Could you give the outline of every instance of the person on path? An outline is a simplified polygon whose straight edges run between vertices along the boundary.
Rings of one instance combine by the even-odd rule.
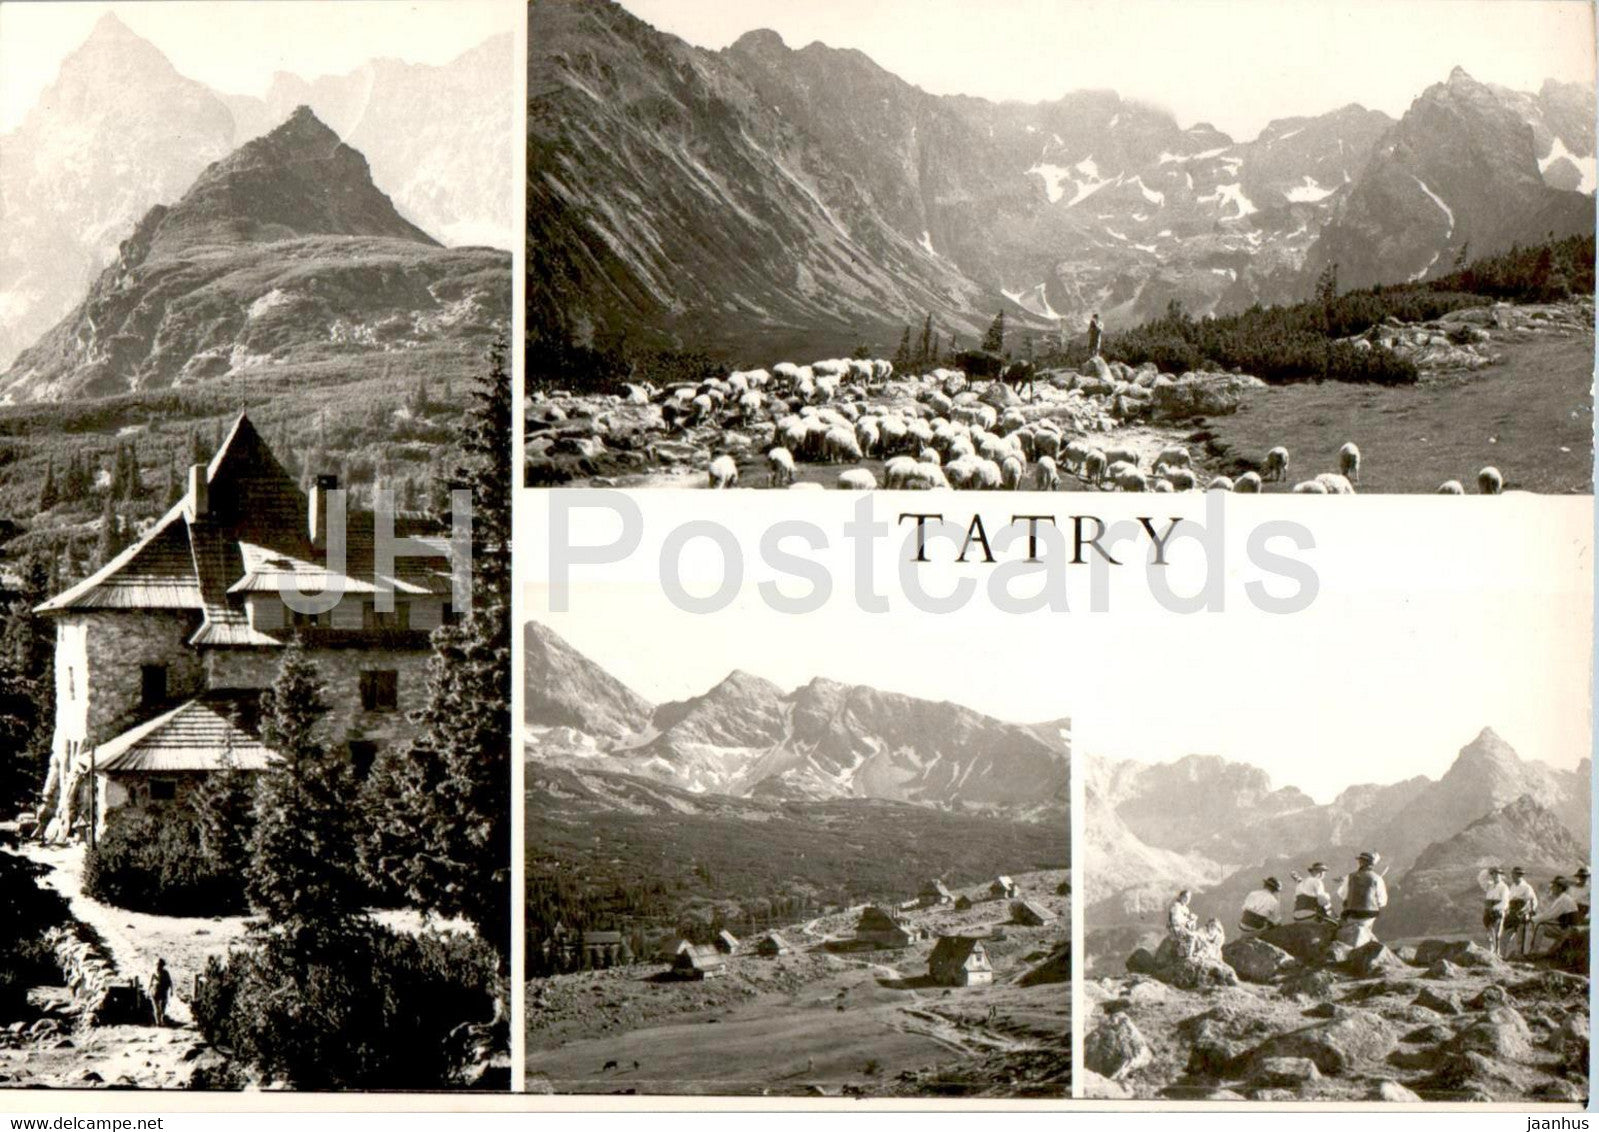
[[[149,977],[147,991],[152,1007],[156,1027],[161,1028],[166,1026],[166,1012],[172,989],[172,980],[164,959],[159,956]]]

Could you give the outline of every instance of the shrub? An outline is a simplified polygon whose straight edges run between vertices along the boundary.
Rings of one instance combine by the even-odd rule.
[[[245,910],[243,880],[237,871],[214,867],[203,849],[200,824],[189,808],[175,806],[153,813],[132,807],[111,812],[104,832],[85,857],[84,890],[93,898],[118,907],[159,914],[208,916],[239,913]]]
[[[405,936],[365,921],[342,932],[263,929],[252,950],[233,952],[226,961],[211,959],[191,1008],[198,1029],[209,1043],[256,1068],[266,1079],[298,1089],[435,1089],[457,1084],[467,1052],[455,1032],[460,1025],[488,1023],[504,1016],[495,1003],[504,997],[504,985],[495,977],[495,953],[474,937],[454,935]]]
[[[23,1004],[29,987],[60,981],[60,973],[41,937],[47,928],[66,922],[70,917],[66,902],[58,893],[39,884],[40,867],[5,848],[0,848],[0,1015],[10,1019]]]

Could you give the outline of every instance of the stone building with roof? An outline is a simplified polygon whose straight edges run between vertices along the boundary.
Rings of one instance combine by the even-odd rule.
[[[243,414],[209,463],[190,468],[186,493],[133,544],[93,574],[37,607],[55,623],[56,712],[50,768],[38,819],[48,841],[78,836],[121,806],[159,807],[179,801],[203,775],[230,766],[248,772],[263,770],[275,756],[260,742],[259,695],[275,678],[284,648],[297,637],[327,686],[327,735],[363,774],[386,746],[406,742],[415,732],[406,715],[423,697],[431,631],[453,615],[449,534],[416,515],[347,511],[335,477],[318,476],[303,492]]]

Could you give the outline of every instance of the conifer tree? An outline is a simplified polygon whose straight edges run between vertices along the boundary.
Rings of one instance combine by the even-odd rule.
[[[916,368],[924,370],[936,362],[936,344],[932,324],[932,316],[930,312],[926,316],[920,339],[918,351],[916,357]]]
[[[58,505],[60,501],[60,492],[55,480],[53,456],[47,463],[46,475],[40,489],[37,505],[37,510],[42,513],[51,509]]]
[[[902,336],[892,359],[892,364],[897,374],[904,374],[910,372],[912,368],[912,359],[910,337],[912,331],[908,323],[903,329]]]
[[[108,490],[104,496],[95,556],[95,566],[102,566],[111,561],[124,547],[120,517],[116,510],[112,493]]]
[[[470,391],[455,483],[470,492],[472,503],[471,611],[462,621],[434,630],[424,706],[413,716],[423,731],[409,752],[387,753],[368,781],[368,830],[362,845],[363,866],[369,878],[397,883],[410,899],[432,913],[467,916],[498,955],[503,970],[508,962],[510,937],[510,543],[512,403],[505,343],[492,347],[487,376]]]
[[[985,352],[998,355],[1003,353],[1004,347],[1005,323],[1004,311],[1000,310],[990,326],[981,343],[981,349]]]

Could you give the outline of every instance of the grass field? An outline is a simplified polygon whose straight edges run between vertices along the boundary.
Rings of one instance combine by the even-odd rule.
[[[1291,482],[1337,469],[1337,449],[1350,440],[1362,450],[1360,493],[1426,493],[1455,478],[1474,493],[1476,473],[1487,464],[1499,468],[1507,489],[1552,494],[1592,492],[1594,336],[1591,327],[1586,334],[1541,337],[1505,346],[1504,362],[1472,373],[1431,377],[1411,387],[1383,387],[1328,383],[1295,385],[1261,390],[1234,415],[1207,423],[1216,471],[1232,475],[1245,470],[1275,445],[1286,446],[1292,455]]]

